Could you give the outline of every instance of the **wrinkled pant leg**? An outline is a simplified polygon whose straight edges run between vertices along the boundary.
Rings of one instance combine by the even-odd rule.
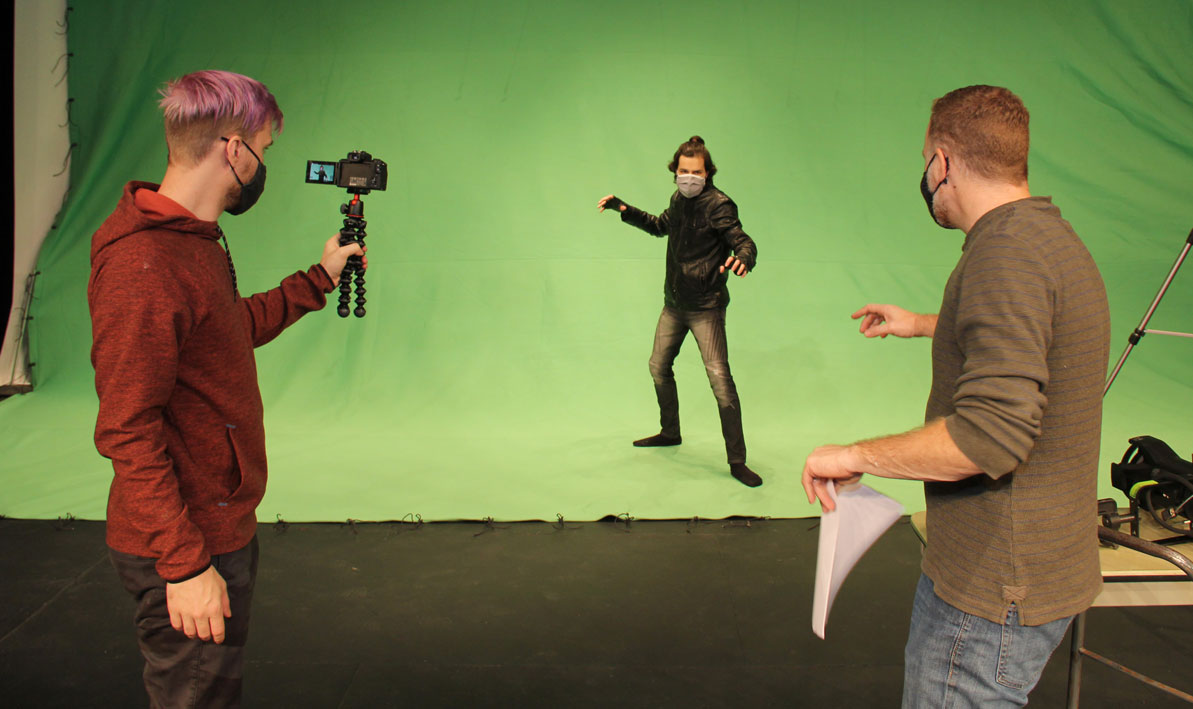
[[[730,464],[746,462],[746,451],[739,398],[729,365],[726,332],[726,308],[695,312],[689,315],[689,325],[698,344],[712,390],[717,401],[728,460]]]
[[[649,369],[653,379],[660,412],[660,427],[662,435],[673,438],[680,438],[680,426],[678,396],[673,371],[673,365],[688,331],[688,327],[681,312],[665,306],[661,312],[655,332],[653,349],[649,361]]]
[[[257,568],[258,546],[256,537],[240,550],[212,557],[212,564],[224,579],[228,589],[232,617],[224,619],[226,639],[222,645],[189,638],[171,626],[166,600],[165,582],[155,571],[156,559],[136,556],[109,549],[110,558],[125,587],[138,603],[134,618],[138,642],[145,661],[143,676],[151,707],[239,707],[241,698],[245,643],[247,639],[251,603]]]

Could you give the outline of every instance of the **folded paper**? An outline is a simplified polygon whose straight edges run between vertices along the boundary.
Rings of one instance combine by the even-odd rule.
[[[840,487],[830,483],[829,494],[836,503],[835,510],[822,512],[813,603],[812,624],[814,633],[823,639],[829,611],[847,575],[872,544],[886,532],[903,513],[903,507],[898,502],[862,484],[852,484]]]

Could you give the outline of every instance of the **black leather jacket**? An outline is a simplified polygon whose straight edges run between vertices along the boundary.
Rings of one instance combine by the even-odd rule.
[[[677,191],[672,195],[670,206],[657,217],[629,205],[621,215],[621,220],[656,236],[668,235],[664,296],[666,305],[682,310],[705,310],[727,306],[730,300],[727,284],[729,272],[720,273],[720,269],[732,252],[751,272],[756,264],[756,244],[744,231],[738,217],[736,203],[709,182],[700,194],[692,198],[685,198]]]

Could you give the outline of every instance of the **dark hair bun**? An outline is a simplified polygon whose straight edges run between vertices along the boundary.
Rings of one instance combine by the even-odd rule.
[[[688,142],[700,145],[704,145],[705,141],[699,136],[697,135],[691,137]]]

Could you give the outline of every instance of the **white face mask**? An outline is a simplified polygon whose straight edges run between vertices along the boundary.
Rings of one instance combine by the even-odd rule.
[[[704,177],[691,174],[678,174],[675,179],[676,184],[679,191],[684,197],[689,198],[695,197],[703,191],[706,181]]]

